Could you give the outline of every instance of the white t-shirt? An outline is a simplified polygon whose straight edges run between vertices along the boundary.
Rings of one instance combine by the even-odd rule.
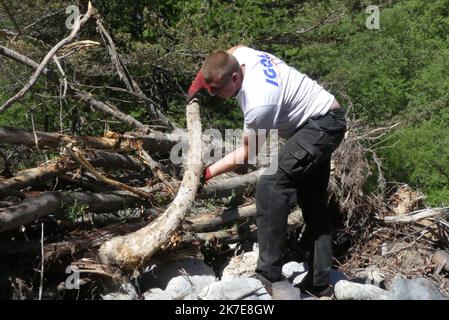
[[[244,115],[244,130],[248,131],[260,129],[277,129],[280,137],[288,138],[309,118],[326,114],[334,101],[334,96],[328,92],[316,82],[271,54],[245,47],[240,47],[233,52],[240,65],[245,65],[245,72],[242,86],[236,97]]]

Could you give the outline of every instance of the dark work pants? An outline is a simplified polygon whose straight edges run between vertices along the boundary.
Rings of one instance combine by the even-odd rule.
[[[344,109],[338,109],[316,119],[309,119],[294,135],[289,138],[279,152],[278,157],[278,168],[274,174],[261,176],[256,186],[256,197],[259,256],[256,271],[272,281],[276,281],[281,279],[282,260],[286,237],[287,219],[291,209],[291,198],[296,194],[306,225],[305,236],[308,241],[310,255],[308,261],[309,271],[307,279],[315,286],[324,286],[329,284],[329,273],[332,263],[331,214],[328,209],[327,188],[330,175],[330,161],[332,152],[337,148],[343,139],[346,128],[345,113]]]

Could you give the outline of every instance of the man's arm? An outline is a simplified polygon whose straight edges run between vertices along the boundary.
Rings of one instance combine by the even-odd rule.
[[[248,134],[244,131],[242,138],[242,146],[238,148],[234,151],[230,153],[206,169],[208,172],[207,180],[224,173],[234,170],[240,166],[244,164],[248,163],[248,159],[257,156],[258,152],[257,147],[258,147],[257,142],[262,138],[254,134]]]

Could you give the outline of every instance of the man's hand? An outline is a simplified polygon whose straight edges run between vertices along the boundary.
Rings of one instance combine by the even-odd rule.
[[[202,70],[200,69],[197,75],[191,84],[188,91],[187,98],[186,102],[189,103],[192,99],[196,97],[199,92],[203,89],[208,89],[209,91],[209,85],[206,83]]]
[[[200,177],[200,183],[199,190],[203,189],[206,182],[212,178],[212,174],[209,168],[210,167],[208,167],[204,169],[203,172]]]

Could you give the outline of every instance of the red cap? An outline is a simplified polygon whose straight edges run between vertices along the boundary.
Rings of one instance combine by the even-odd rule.
[[[188,91],[188,95],[187,96],[188,100],[191,100],[194,96],[196,94],[203,89],[205,89],[209,90],[209,85],[206,83],[202,70],[200,69],[197,75],[191,84]]]

